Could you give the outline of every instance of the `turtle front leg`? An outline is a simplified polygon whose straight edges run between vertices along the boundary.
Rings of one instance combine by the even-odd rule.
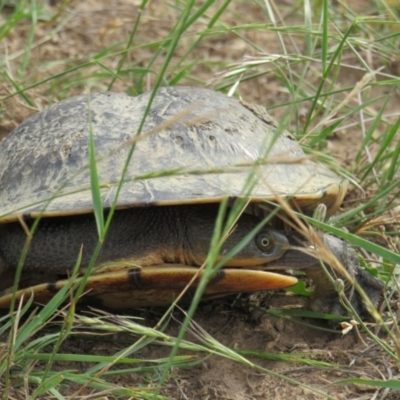
[[[377,307],[383,291],[383,282],[373,277],[360,267],[359,260],[354,249],[348,246],[347,242],[330,235],[325,234],[319,236],[324,245],[335,257],[344,268],[350,276],[362,289],[369,298],[374,307]],[[321,266],[319,261],[311,266],[304,268],[304,272],[312,279],[315,284],[315,288],[313,296],[311,300],[311,309],[338,315],[344,315],[345,311],[340,303],[337,290]],[[336,276],[344,281],[344,286],[343,290],[355,311],[361,316],[369,315],[367,307],[361,296],[352,283],[342,275],[339,271],[328,264],[328,270],[332,277]],[[320,249],[322,253],[324,249]]]
[[[302,241],[297,233],[290,236],[290,243],[295,247],[288,251],[278,260],[268,265],[268,269],[292,269],[303,270],[309,278],[313,280],[315,287],[310,306],[312,310],[331,314],[342,315],[346,314],[339,300],[339,295],[334,283],[321,266],[321,261],[323,261],[331,275],[345,281],[343,291],[357,313],[361,316],[368,316],[368,309],[361,296],[350,281],[345,277],[346,273],[360,286],[369,298],[374,307],[377,307],[383,291],[383,282],[373,277],[361,268],[355,251],[344,241],[328,234],[317,235],[316,246],[304,245],[304,238]],[[340,273],[340,263],[347,272]],[[337,263],[339,263],[339,268],[334,268]]]

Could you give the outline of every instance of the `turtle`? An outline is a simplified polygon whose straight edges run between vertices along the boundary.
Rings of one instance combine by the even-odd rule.
[[[349,183],[325,167],[308,159],[298,143],[288,131],[281,131],[265,109],[205,88],[177,86],[164,88],[134,96],[112,92],[98,92],[72,97],[50,106],[26,120],[0,142],[0,308],[8,309],[13,289],[17,298],[26,300],[33,294],[35,303],[44,304],[61,288],[71,284],[69,276],[79,262],[77,282],[87,273],[83,303],[114,309],[167,305],[173,301],[190,281],[195,281],[182,300],[190,301],[201,273],[198,268],[206,262],[217,221],[226,224],[239,203],[243,209],[226,240],[220,242],[220,254],[215,260],[223,265],[209,281],[203,299],[231,294],[289,287],[297,282],[297,278],[281,271],[299,266],[321,283],[318,297],[321,304],[335,304],[332,293],[325,295],[326,278],[321,278],[319,261],[298,249],[299,234],[288,229],[272,209],[283,200],[302,213],[311,214],[319,204],[325,205],[329,217],[342,203]],[[110,225],[98,256],[92,266],[91,259],[98,240],[98,222],[94,212],[96,202],[102,207],[104,218],[113,213]],[[351,257],[351,270],[359,271],[354,255],[340,239],[324,234],[326,244],[342,262]],[[13,288],[14,277],[29,230],[35,225],[17,289]],[[371,297],[376,301],[382,288],[377,280],[365,278],[367,288],[373,287]]]

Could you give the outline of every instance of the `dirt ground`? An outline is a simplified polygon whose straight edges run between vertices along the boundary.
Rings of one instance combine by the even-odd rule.
[[[348,378],[379,379],[387,374],[389,369],[396,370],[396,365],[364,335],[360,336],[353,332],[344,336],[339,332],[327,332],[321,329],[330,329],[327,324],[318,320],[294,317],[291,321],[269,315],[251,305],[260,304],[268,309],[294,308],[298,309],[306,307],[306,301],[284,293],[267,293],[255,300],[242,295],[243,303],[233,297],[201,304],[196,313],[194,321],[222,344],[234,349],[250,350],[267,355],[265,360],[248,354],[247,359],[272,372],[259,371],[222,357],[211,356],[197,366],[186,369],[175,369],[169,374],[163,394],[177,400],[196,399],[252,400],[275,399],[290,399],[309,400],[322,398],[309,389],[287,382],[284,378],[292,379],[315,389],[319,389],[338,400],[351,399],[370,399],[379,392],[374,388],[358,384],[334,385],[333,382]],[[139,337],[125,333],[108,336],[77,336],[65,342],[60,350],[61,353],[95,354],[112,355],[124,349]],[[158,376],[153,374],[125,374],[113,378],[113,382],[131,387],[145,383],[150,387],[157,385]],[[152,360],[168,356],[171,348],[153,344],[145,347],[133,355],[136,359]],[[276,355],[284,354],[295,355],[317,362],[328,362],[336,367],[325,368],[271,358],[271,354]],[[142,318],[141,324],[151,327],[157,324],[164,311],[162,308],[135,312],[135,316]],[[172,336],[177,336],[184,316],[176,310],[165,332]],[[67,368],[87,368],[91,364],[63,363],[58,364],[61,371]],[[397,399],[397,394],[386,393],[385,399]],[[185,338],[194,342],[199,341],[189,332]],[[83,397],[91,393],[90,388],[78,393]],[[80,388],[71,384],[70,389],[73,393]],[[179,354],[190,354],[190,352],[182,350]],[[273,376],[272,373],[277,373],[282,376]]]
[[[7,71],[17,77],[24,72],[26,86],[33,85],[27,92],[33,103],[30,107],[21,97],[10,98],[2,105],[3,117],[0,128],[0,137],[5,135],[29,115],[62,98],[88,91],[107,90],[111,78],[102,79],[99,64],[91,64],[67,77],[36,85],[34,84],[62,72],[65,68],[84,63],[104,49],[115,45],[116,52],[127,42],[141,2],[136,0],[119,0],[111,3],[104,0],[66,1],[43,2],[43,15],[38,20],[28,66],[21,72],[18,68],[31,27],[28,20],[22,20],[0,46],[7,57]],[[397,367],[364,336],[362,341],[355,333],[345,335],[330,333],[262,313],[251,307],[234,305],[234,298],[200,305],[194,320],[220,342],[230,347],[270,353],[303,353],[313,359],[338,364],[334,371],[280,361],[257,359],[257,363],[268,369],[316,388],[322,389],[338,400],[374,398],[376,390],[360,385],[331,385],[336,380],[355,377],[382,379],[391,370],[394,376],[398,375]],[[192,369],[174,371],[163,394],[173,399],[220,399],[231,400],[254,399],[286,399],[311,400],[319,397],[305,388],[291,384],[273,375],[246,368],[241,364],[218,357],[211,357]],[[195,49],[190,57],[196,64],[189,77],[182,80],[179,84],[197,85],[205,82],[218,89],[218,76],[229,64],[242,62],[244,56],[258,56],[260,51],[270,54],[282,53],[275,31],[258,29],[239,34],[210,35]],[[239,85],[238,93],[246,100],[272,108],[271,113],[276,119],[288,112],[286,107],[273,108],[275,104],[285,103],[289,97],[279,81],[268,73]],[[160,1],[151,1],[143,15],[138,31],[138,43],[164,39],[177,17],[177,12]],[[361,132],[354,127],[345,132],[339,131],[329,140],[328,150],[346,168],[359,150]],[[123,335],[105,346],[101,337],[68,340],[64,344],[61,351],[84,354],[112,354],[132,339]],[[231,26],[257,22],[269,22],[257,4],[238,1],[231,4],[220,20]],[[137,71],[148,64],[154,55],[151,49],[138,46],[138,50],[128,53],[127,64]],[[355,84],[363,77],[363,72],[353,68],[350,60],[345,60],[349,67],[341,69],[339,80],[344,87]],[[274,308],[305,302],[283,292],[267,296],[268,306]],[[168,355],[168,349],[157,346],[147,346],[138,357],[153,359]],[[116,383],[130,386],[156,378],[120,375],[114,378]],[[116,80],[112,91],[121,91],[136,84],[131,73],[127,72],[123,80]],[[286,44],[288,53],[301,52],[305,45],[299,36],[294,35]],[[159,318],[158,309],[150,312],[140,312],[146,325],[152,326]],[[176,52],[177,58],[183,55],[192,39],[189,33],[182,41]],[[111,70],[116,70],[120,57],[114,56],[100,61]],[[380,391],[378,399],[400,399],[400,393]],[[357,1],[351,6],[367,12],[370,1]],[[3,98],[13,90],[10,85],[3,82],[0,88],[0,94]],[[171,334],[177,334],[180,324],[172,319],[167,330]],[[296,16],[284,15],[288,2],[283,2],[280,10],[288,23],[296,20]],[[142,82],[150,88],[155,76],[148,74]],[[191,29],[191,33],[204,28],[204,22],[198,22]],[[386,91],[383,87],[375,89],[375,96]],[[11,9],[6,8],[0,18],[6,18]],[[395,59],[384,68],[395,68]],[[400,101],[394,93],[393,108]],[[154,71],[161,64],[158,59],[153,66]],[[48,19],[59,12],[59,19]],[[291,125],[296,129],[296,122],[294,117]],[[215,8],[223,3],[216,1]]]

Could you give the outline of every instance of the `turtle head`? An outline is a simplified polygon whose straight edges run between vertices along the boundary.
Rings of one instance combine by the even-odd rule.
[[[282,257],[289,247],[289,242],[285,235],[271,228],[265,228],[256,234],[252,234],[252,229],[245,229],[243,222],[239,220],[238,224],[223,243],[221,250],[221,258],[228,254],[232,251],[232,256],[225,264],[225,266],[238,267],[253,267],[262,266]]]
[[[261,267],[266,264],[278,259],[286,252],[289,247],[289,242],[286,236],[274,229],[265,227],[260,229],[260,219],[252,215],[247,214],[243,214],[239,219],[227,237],[223,239],[220,249],[219,261],[227,257],[229,257],[223,265],[233,267]],[[191,253],[196,264],[201,264],[205,261],[210,250],[211,242],[214,232],[216,214],[212,219],[203,214],[196,222],[191,223],[190,241]]]

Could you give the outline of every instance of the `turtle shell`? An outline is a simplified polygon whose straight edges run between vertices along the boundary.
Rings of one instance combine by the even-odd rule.
[[[306,212],[325,202],[330,213],[342,202],[348,184],[325,167],[306,159],[301,147],[288,132],[278,130],[264,109],[245,105],[237,100],[211,90],[191,87],[164,87],[157,90],[153,99],[150,91],[134,98],[124,94],[108,92],[73,97],[51,106],[28,119],[6,137],[0,144],[0,222],[10,222],[21,216],[58,216],[92,212],[93,208],[89,162],[89,137],[93,137],[103,208],[111,207],[116,195],[120,178],[125,177],[117,201],[118,208],[154,205],[187,204],[219,202],[223,198],[246,197],[252,201],[275,200],[279,196],[292,199]]]

